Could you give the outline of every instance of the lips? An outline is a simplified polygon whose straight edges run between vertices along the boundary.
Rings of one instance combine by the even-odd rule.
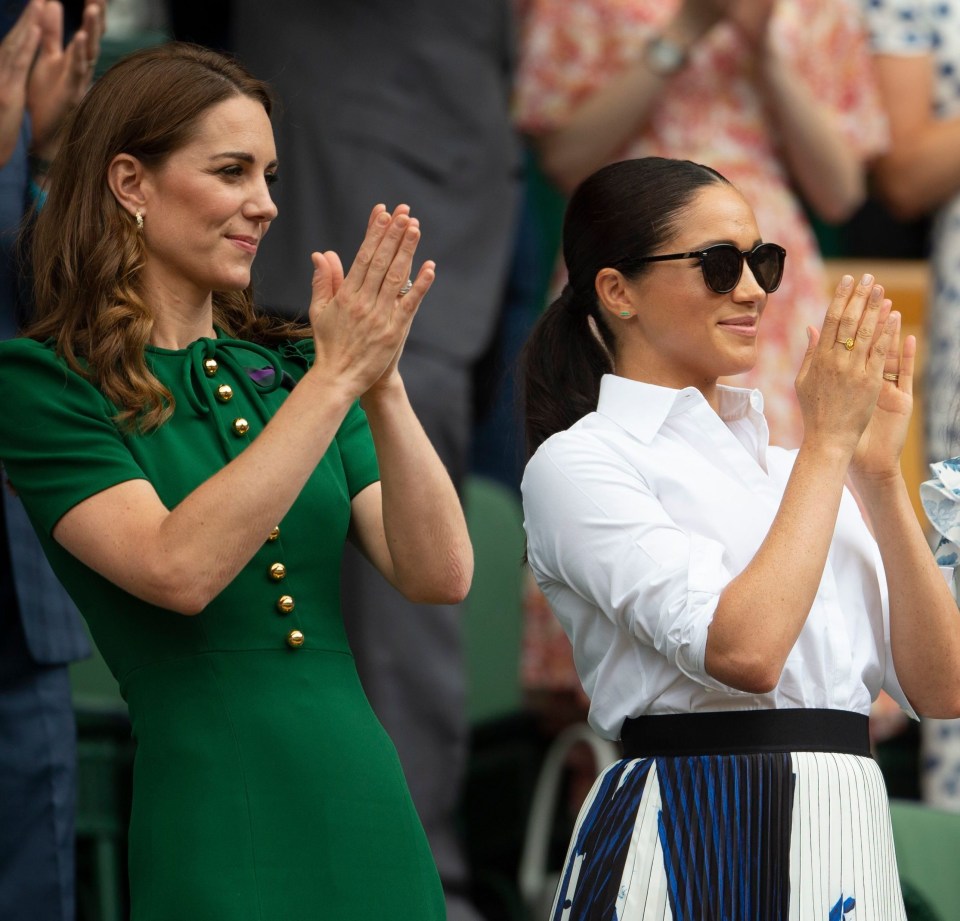
[[[245,251],[254,254],[258,248],[259,239],[255,237],[243,235],[227,235],[227,239]]]
[[[720,321],[718,325],[730,327],[747,328],[756,328],[758,321],[758,317],[754,316],[742,316]]]

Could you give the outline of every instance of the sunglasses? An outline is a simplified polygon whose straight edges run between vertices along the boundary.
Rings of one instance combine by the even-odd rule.
[[[773,243],[761,243],[749,251],[740,251],[734,244],[720,243],[699,251],[645,257],[637,261],[642,263],[693,258],[698,259],[705,283],[709,289],[719,294],[729,293],[737,286],[742,275],[744,260],[748,264],[758,284],[767,294],[776,291],[781,282],[786,254],[785,248]]]

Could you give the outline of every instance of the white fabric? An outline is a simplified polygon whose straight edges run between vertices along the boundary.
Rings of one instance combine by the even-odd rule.
[[[906,917],[896,862],[888,800],[884,780],[878,765],[871,759],[847,754],[796,752],[790,756],[796,784],[793,799],[790,845],[790,878],[789,921],[905,921]],[[608,916],[621,921],[673,921],[661,834],[664,807],[655,764],[650,770],[634,823],[615,908]],[[605,806],[599,797],[606,775],[620,768],[621,761],[608,768],[598,779],[580,811],[564,866],[577,857],[573,852],[581,827]],[[570,913],[562,904],[576,895],[577,873],[573,873],[568,888],[560,886],[549,918],[553,921],[567,921]],[[704,805],[705,819],[710,832],[725,833],[713,806]],[[715,894],[710,890],[704,897],[707,902]]]
[[[708,630],[722,589],[753,559],[777,512],[796,452],[769,446],[759,391],[721,387],[721,415],[715,414],[697,389],[671,390],[608,375],[602,381],[598,410],[544,442],[527,466],[522,485],[529,562],[539,584],[571,640],[578,674],[591,701],[590,722],[603,737],[617,739],[625,716],[739,709],[807,707],[841,709],[866,714],[882,687],[913,716],[894,673],[890,649],[886,585],[878,550],[850,493],[844,492],[834,539],[817,596],[775,690],[756,696],[727,687],[705,674],[703,663]]]

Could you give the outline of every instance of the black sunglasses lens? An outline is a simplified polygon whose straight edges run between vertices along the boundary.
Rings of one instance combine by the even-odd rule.
[[[782,277],[785,253],[777,244],[767,243],[757,247],[746,257],[749,265],[757,281],[766,293],[771,293],[776,291],[780,284]]]
[[[728,293],[735,288],[740,278],[742,270],[742,256],[739,250],[731,244],[719,244],[704,251],[701,262],[704,279],[708,287],[716,293]]]

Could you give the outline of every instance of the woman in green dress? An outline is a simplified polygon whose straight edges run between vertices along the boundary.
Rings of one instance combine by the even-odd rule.
[[[348,918],[441,919],[444,912],[439,880],[393,748],[366,702],[345,637],[339,609],[339,563],[345,540],[353,540],[403,596],[436,604],[460,601],[471,583],[472,553],[456,492],[409,406],[397,366],[406,332],[435,274],[432,262],[412,270],[420,227],[407,206],[373,208],[358,256],[345,275],[336,253],[314,253],[309,326],[279,321],[254,313],[250,265],[276,211],[268,189],[278,173],[267,88],[228,58],[193,46],[173,44],[137,53],[115,65],[91,89],[68,126],[31,242],[38,315],[25,337],[0,345],[0,456],[63,583],[76,600],[129,705],[137,745],[129,859],[133,921],[287,921]]]

